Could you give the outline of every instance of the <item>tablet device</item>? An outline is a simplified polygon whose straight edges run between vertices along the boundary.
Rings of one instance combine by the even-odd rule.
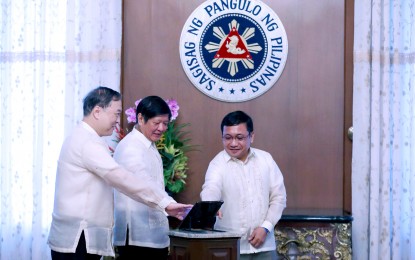
[[[180,224],[178,228],[182,230],[205,230],[220,231],[218,230],[214,230],[214,225],[216,220],[216,216],[218,211],[224,202],[222,201],[199,201],[194,205],[186,216]]]

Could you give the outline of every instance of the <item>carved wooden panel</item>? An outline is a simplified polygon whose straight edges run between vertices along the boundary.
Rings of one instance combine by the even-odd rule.
[[[337,259],[352,260],[351,230],[351,223],[309,223],[305,224],[297,223],[284,223],[278,225],[275,229],[275,238],[277,242],[277,251],[279,259],[324,260]]]

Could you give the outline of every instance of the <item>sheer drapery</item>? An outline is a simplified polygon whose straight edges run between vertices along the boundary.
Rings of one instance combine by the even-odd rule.
[[[53,205],[54,188],[57,160],[63,139],[82,118],[82,99],[88,91],[99,85],[107,86],[119,91],[120,77],[121,30],[121,0],[88,0],[46,1],[2,0],[0,16],[0,194],[0,259],[50,259],[50,250],[46,243],[50,224]]]
[[[360,0],[355,2],[354,80],[353,117],[354,138],[353,143],[352,190],[353,220],[353,259],[415,259],[415,147],[415,2],[411,0],[392,0],[376,1]]]

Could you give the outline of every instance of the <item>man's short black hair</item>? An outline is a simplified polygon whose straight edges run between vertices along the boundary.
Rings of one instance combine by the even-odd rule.
[[[254,128],[253,127],[253,123],[252,119],[249,115],[242,111],[235,111],[226,115],[223,119],[221,125],[221,131],[223,135],[223,130],[224,126],[235,126],[240,124],[245,123],[249,134],[253,133]]]
[[[150,119],[154,117],[167,114],[170,121],[172,115],[170,109],[168,105],[163,99],[158,96],[147,96],[141,100],[137,106],[136,113],[136,122],[138,122],[138,115],[140,112],[144,119],[144,122],[147,122],[149,118]]]

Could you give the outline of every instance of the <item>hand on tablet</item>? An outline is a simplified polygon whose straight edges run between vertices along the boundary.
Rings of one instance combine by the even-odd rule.
[[[220,210],[218,210],[217,215],[219,218],[220,219],[222,219],[223,215],[222,211]]]
[[[170,203],[165,209],[166,213],[170,216],[176,217],[177,219],[182,220],[187,214],[193,206],[194,205],[188,204],[174,203]]]

